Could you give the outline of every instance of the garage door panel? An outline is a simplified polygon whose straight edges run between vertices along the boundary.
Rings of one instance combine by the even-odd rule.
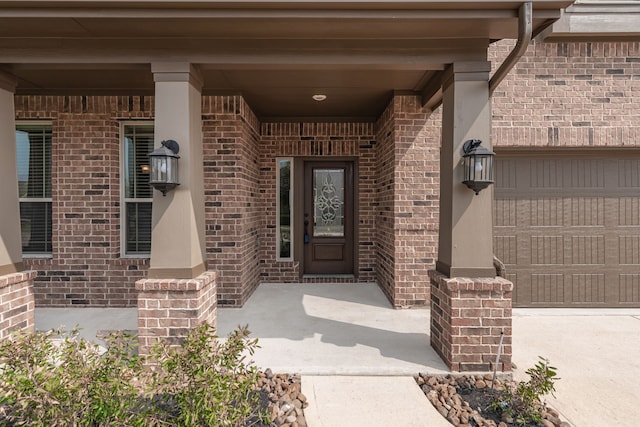
[[[619,249],[619,263],[622,265],[640,265],[640,235],[618,235]]]
[[[548,306],[558,304],[562,304],[565,302],[564,297],[565,293],[564,286],[564,274],[538,273],[530,274],[530,293],[529,298],[531,305],[539,305]]]
[[[494,239],[494,250],[495,254],[505,265],[510,264],[517,264],[517,239],[515,235],[505,235],[501,236],[496,236]]]
[[[630,304],[634,305],[640,303],[640,274],[636,273],[632,274],[619,274],[619,285],[618,302],[622,304]]]
[[[563,165],[561,160],[553,159],[539,159],[541,160],[532,159],[530,162],[530,187],[533,189],[543,189],[564,188],[564,183],[565,177]]]
[[[571,274],[571,287],[570,302],[573,304],[598,304],[598,305],[606,303],[605,290],[605,274]]]
[[[561,198],[550,198],[544,197],[537,199],[529,200],[530,224],[533,227],[562,227],[565,223],[565,201]]]
[[[604,168],[605,164],[602,159],[575,159],[573,160],[569,160],[570,182],[569,184],[570,188],[580,188],[584,189],[588,188],[593,189],[602,189],[605,185],[605,172]],[[567,163],[566,159],[563,163]]]
[[[577,265],[605,265],[605,240],[604,235],[596,235],[592,236],[586,235],[571,235],[570,258],[570,264]]]
[[[514,155],[511,159],[497,158],[497,176],[502,182],[495,187],[494,229],[496,254],[505,264],[508,273],[514,283],[514,307],[640,307],[640,154],[628,151],[623,154],[612,154],[594,151],[594,158],[585,157],[589,153],[581,151],[582,159],[567,153],[553,157],[541,154],[539,158]],[[507,169],[500,171],[504,161]]]
[[[620,226],[640,226],[640,197],[621,197],[618,201],[618,209],[619,213],[618,218],[618,222]]]
[[[640,161],[637,159],[620,159],[618,162],[618,186],[621,188],[640,188]]]
[[[518,184],[517,175],[517,166],[519,161],[515,159],[503,159],[500,163],[500,167],[495,169],[495,189],[506,190],[510,189],[515,190]]]
[[[605,210],[605,197],[573,197],[569,199],[570,212],[569,217],[571,226],[583,226],[600,227],[604,226]]]
[[[503,199],[501,200],[497,200],[494,204],[494,225],[500,227],[514,227],[518,225],[517,220],[516,199]]]
[[[563,265],[565,252],[564,245],[564,238],[560,235],[538,235],[530,237],[530,255],[529,264],[534,265],[546,266],[547,265]]]
[[[533,273],[529,274],[530,284],[528,293],[526,288],[517,290],[518,297],[524,297],[523,303],[527,303],[527,306],[552,307],[594,307],[615,306],[618,299],[617,289],[607,286],[606,273],[579,273],[575,272],[566,274],[558,273]],[[522,277],[521,273],[516,277]]]

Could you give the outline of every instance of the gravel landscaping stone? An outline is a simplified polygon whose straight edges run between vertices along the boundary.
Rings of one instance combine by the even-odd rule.
[[[417,383],[436,410],[454,426],[465,427],[514,427],[518,426],[512,420],[502,417],[489,406],[491,402],[505,386],[512,385],[513,381],[507,378],[496,378],[492,388],[492,375],[470,375],[456,376],[448,375],[444,377],[432,376],[420,373],[416,378]],[[524,427],[570,427],[570,424],[560,419],[560,414],[552,408],[546,406],[544,410],[542,422],[538,424],[529,424]]]
[[[260,372],[260,377],[258,383],[258,389],[261,393],[263,400],[264,407],[268,409],[270,424],[255,424],[259,426],[280,427],[307,427],[303,409],[308,406],[307,398],[301,391],[301,380],[300,375],[280,374],[274,374],[271,369],[267,369],[263,372]]]

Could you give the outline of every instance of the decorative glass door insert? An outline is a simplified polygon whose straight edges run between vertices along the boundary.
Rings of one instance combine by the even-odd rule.
[[[344,174],[344,169],[314,169],[313,182],[314,200],[314,222],[313,233],[314,237],[344,237],[344,207],[345,203]]]

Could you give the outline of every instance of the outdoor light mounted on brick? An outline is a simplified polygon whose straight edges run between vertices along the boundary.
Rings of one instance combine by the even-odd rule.
[[[165,140],[161,142],[161,146],[149,154],[151,169],[151,174],[149,184],[157,190],[162,192],[163,196],[166,196],[166,193],[179,185],[178,178],[178,159],[181,157],[177,155],[179,151],[179,144],[173,140]]]
[[[481,146],[482,140],[472,139],[466,141],[463,146],[463,156],[464,178],[463,183],[469,188],[474,191],[476,195],[482,190],[494,183],[493,174],[493,160],[495,153],[486,148]]]

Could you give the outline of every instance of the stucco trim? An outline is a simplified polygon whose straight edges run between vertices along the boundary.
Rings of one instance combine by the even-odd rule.
[[[15,273],[19,273],[24,271],[24,265],[22,261],[20,261],[15,263],[2,266],[0,266],[0,276],[2,275],[6,275]]]
[[[197,277],[202,274],[206,271],[206,266],[203,264],[202,264],[189,268],[150,268],[148,271],[148,279],[191,279]]]

